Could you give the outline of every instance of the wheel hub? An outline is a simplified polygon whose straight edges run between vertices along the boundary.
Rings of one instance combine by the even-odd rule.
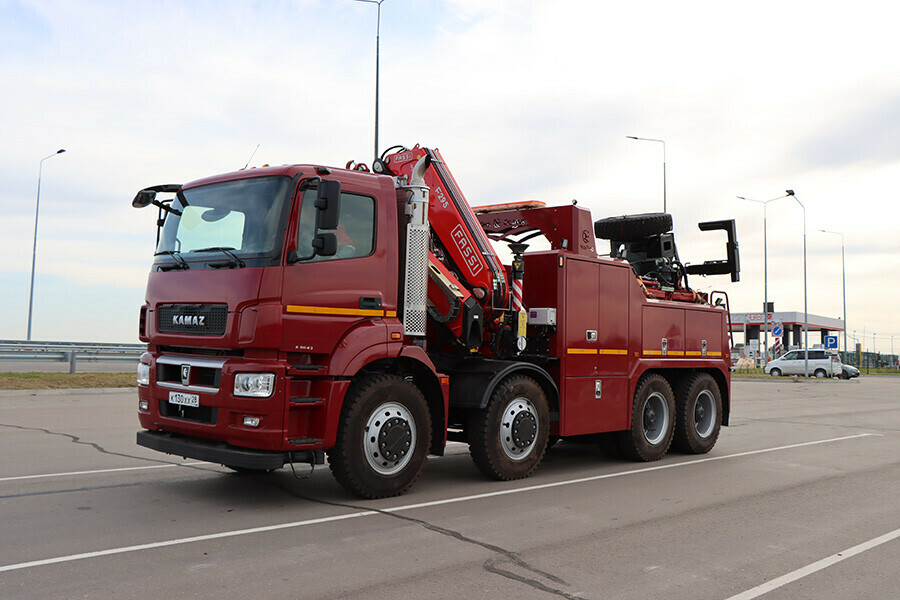
[[[522,396],[511,401],[504,409],[499,434],[501,448],[506,456],[512,460],[522,460],[529,456],[535,445],[539,431],[539,424],[537,418],[537,412],[531,401]]]
[[[378,435],[378,443],[382,456],[389,461],[396,461],[408,451],[410,446],[412,437],[410,428],[408,423],[398,417],[393,417],[383,424]]]
[[[388,402],[375,409],[368,419],[363,434],[363,448],[366,459],[370,467],[381,475],[393,475],[401,471],[408,463],[415,448],[416,440],[416,432],[414,418],[406,407],[396,402]]]

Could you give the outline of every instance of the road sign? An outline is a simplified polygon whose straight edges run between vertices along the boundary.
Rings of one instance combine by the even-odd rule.
[[[783,327],[780,325],[775,325],[772,329],[772,335],[777,338],[777,337],[781,337],[783,334]]]
[[[824,336],[824,347],[827,349],[838,349],[838,336],[834,336]]]

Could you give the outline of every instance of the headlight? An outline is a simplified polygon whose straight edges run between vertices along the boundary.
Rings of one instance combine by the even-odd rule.
[[[142,362],[137,365],[137,383],[140,385],[149,385],[150,381],[150,365]]]
[[[234,386],[234,396],[259,397],[268,397],[272,395],[274,389],[275,375],[270,373],[239,373],[235,375]]]

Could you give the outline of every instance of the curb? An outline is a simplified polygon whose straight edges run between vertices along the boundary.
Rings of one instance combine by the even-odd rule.
[[[76,388],[54,389],[22,390],[0,390],[0,397],[25,396],[45,396],[97,394],[109,394],[124,393],[137,390],[136,386],[126,388]]]

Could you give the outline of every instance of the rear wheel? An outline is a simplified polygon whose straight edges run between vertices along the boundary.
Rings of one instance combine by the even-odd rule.
[[[547,448],[549,436],[549,406],[543,390],[533,379],[522,375],[512,375],[498,385],[485,409],[475,411],[470,415],[467,430],[471,456],[479,470],[490,478],[498,480],[512,480],[526,477],[534,471],[541,461]]]
[[[817,369],[814,374],[816,378],[825,378],[827,374],[825,370],[823,369]]]
[[[430,415],[423,395],[413,384],[397,376],[379,374],[366,376],[354,383],[348,392],[343,406],[335,445],[328,453],[330,469],[338,482],[351,493],[370,499],[399,495],[408,489],[418,477],[426,462],[431,433]]]
[[[653,461],[661,459],[668,450],[673,438],[675,409],[674,397],[671,387],[665,378],[657,374],[650,374],[642,378],[637,387],[634,398],[631,429],[617,433],[619,447],[624,455],[634,460]]]
[[[676,421],[673,445],[679,451],[694,454],[708,453],[716,443],[721,428],[722,412],[722,400],[719,388],[714,379],[706,373],[699,373],[682,380],[676,388]]]

